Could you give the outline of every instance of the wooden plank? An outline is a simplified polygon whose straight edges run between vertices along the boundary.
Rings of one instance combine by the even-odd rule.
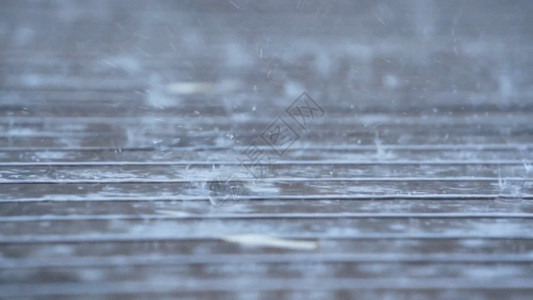
[[[389,258],[394,253],[424,257],[445,258],[447,253],[452,257],[462,257],[471,262],[489,263],[491,258],[509,255],[505,257],[515,256],[517,260],[522,259],[528,259],[532,248],[533,240],[529,239],[483,239],[467,239],[425,239],[321,239],[318,248],[312,251],[305,251],[281,247],[253,247],[236,243],[231,243],[220,239],[156,240],[110,242],[106,241],[75,242],[71,243],[67,241],[51,243],[0,244],[0,249],[5,261],[22,261],[29,258],[42,258],[40,264],[46,264],[49,258],[54,260],[59,256],[75,264],[77,258],[90,257],[148,257],[153,256],[162,258],[166,256],[189,255],[199,258],[201,253],[227,256],[245,254],[260,260],[262,254],[278,254],[287,253],[307,255],[322,254],[322,258],[332,255],[339,259],[341,254],[347,254],[354,255],[351,261],[356,261],[356,255],[373,255],[385,254]],[[209,259],[209,255],[205,255],[203,259]]]
[[[113,202],[71,201],[62,203],[46,202],[36,202],[22,203],[16,202],[0,203],[0,222],[15,222],[56,220],[99,219],[127,218],[136,219],[232,219],[245,218],[249,219],[302,218],[385,218],[489,218],[522,217],[527,218],[533,211],[531,200],[525,200],[515,203],[511,203],[494,199],[448,199],[444,201],[440,199],[424,198],[415,200],[403,199],[386,199],[370,200],[360,199],[356,201],[336,200],[311,200],[307,199],[298,201],[270,200],[242,202],[236,209],[224,207],[217,208],[207,205],[206,201],[131,201]],[[280,212],[280,206],[285,209]]]
[[[70,202],[59,205],[53,202],[15,203],[0,203],[3,213],[0,217],[0,222],[20,222],[96,220],[162,220],[245,219],[249,220],[258,219],[289,219],[374,218],[381,219],[393,218],[423,219],[432,218],[441,219],[482,218],[519,218],[527,219],[531,217],[530,200],[525,200],[512,202],[508,202],[496,199],[484,200],[453,200],[421,199],[417,201],[403,200],[364,200],[352,201],[332,200],[273,201],[249,202],[240,209],[232,210],[225,208],[216,209],[201,201],[190,202],[160,201],[151,202],[145,201],[132,201],[117,203],[95,202]],[[280,205],[286,206],[289,212],[277,212]],[[387,204],[388,209],[379,209]],[[424,209],[431,206],[431,210]]]
[[[234,136],[231,132],[227,136],[220,134],[215,135],[203,134],[197,135],[193,132],[178,134],[173,134],[169,136],[146,133],[141,135],[136,135],[136,128],[130,128],[128,131],[111,134],[105,133],[89,134],[84,136],[62,137],[58,134],[50,136],[18,136],[0,137],[0,144],[5,148],[28,148],[32,147],[43,148],[49,148],[110,147],[117,149],[124,148],[134,148],[151,147],[160,144],[164,147],[222,147],[231,145],[233,141],[228,136]],[[477,144],[533,144],[533,137],[529,131],[510,136],[505,135],[505,133],[494,135],[479,135],[474,133],[462,134],[444,134],[439,135],[429,132],[422,132],[416,135],[402,134],[397,135],[385,133],[380,135],[377,131],[360,134],[352,131],[347,132],[313,132],[305,137],[305,143],[313,145],[319,144],[324,145],[321,141],[328,135],[330,145],[374,145],[378,144],[409,145],[427,143],[453,145],[468,143]],[[241,143],[250,145],[257,140],[262,132],[252,132],[245,135],[237,136]]]
[[[382,164],[386,163],[395,164],[447,164],[456,166],[460,164],[487,165],[494,165],[494,169],[508,165],[521,166],[526,170],[533,157],[531,151],[533,144],[512,145],[506,144],[495,144],[481,145],[477,144],[447,145],[438,144],[400,145],[381,145],[379,149],[374,145],[321,145],[295,144],[275,161],[309,161],[309,165],[322,161],[351,163],[353,165]],[[87,166],[91,164],[102,166],[117,165],[126,166],[135,164],[140,165],[167,166],[214,164],[218,166],[219,162],[233,163],[248,146],[206,147],[180,147],[166,148],[162,145],[143,148],[110,148],[106,147],[56,148],[0,148],[0,165],[5,168],[14,167],[28,167],[32,166],[41,167],[66,165],[77,166]],[[274,156],[274,150],[268,146],[257,146],[270,156]]]
[[[382,279],[361,279],[356,281],[348,279],[337,279],[333,281],[326,281],[316,278],[294,279],[290,280],[269,278],[262,281],[263,285],[257,286],[255,279],[239,279],[239,285],[229,285],[227,280],[221,279],[216,279],[196,281],[192,279],[163,281],[152,279],[148,281],[127,281],[119,283],[105,283],[87,284],[83,283],[61,284],[34,284],[6,285],[0,286],[8,296],[19,295],[25,296],[44,295],[79,295],[90,294],[95,295],[118,294],[137,294],[148,293],[152,294],[167,293],[176,293],[180,291],[195,292],[215,291],[234,292],[267,291],[310,290],[312,286],[315,292],[321,291],[344,290],[398,290],[403,291],[422,290],[426,291],[435,290],[475,290],[480,291],[491,290],[526,290],[530,292],[531,280],[527,279],[513,279],[473,280],[455,279],[448,277],[434,279],[418,279],[410,281],[399,279],[394,280],[386,278]]]
[[[453,198],[492,198],[507,197],[519,199],[528,199],[533,197],[533,179],[513,178],[507,181],[493,179],[487,180],[466,180],[462,178],[453,178],[446,180],[416,177],[403,179],[399,178],[386,179],[378,178],[331,179],[317,180],[310,179],[300,180],[288,180],[246,179],[242,180],[243,188],[243,199],[250,200],[273,199],[389,199],[400,198],[417,199],[423,197],[434,197],[446,199]],[[185,201],[204,200],[208,199],[210,192],[207,181],[182,181],[148,180],[144,182],[126,181],[116,180],[110,183],[100,183],[92,181],[75,181],[71,183],[58,183],[50,185],[50,182],[19,182],[2,184],[2,191],[0,191],[0,202],[25,201],[101,201],[144,200],[148,201],[164,199]],[[213,180],[220,173],[213,173]]]
[[[531,221],[526,218],[511,218],[496,220],[494,218],[450,219],[431,218],[414,220],[403,218],[332,218],[290,219],[289,223],[281,219],[257,219],[252,223],[245,219],[237,219],[215,220],[211,219],[195,220],[166,219],[130,220],[96,220],[15,222],[2,224],[6,231],[0,238],[1,244],[29,243],[87,242],[153,241],[203,239],[215,239],[229,236],[251,234],[262,236],[267,236],[275,232],[278,237],[289,239],[304,239],[314,241],[322,239],[430,239],[471,238],[502,239],[510,238],[519,239],[532,239]]]
[[[382,262],[375,262],[372,255],[360,255],[357,261],[331,256],[325,261],[318,255],[301,256],[276,254],[261,256],[262,261],[251,260],[245,255],[241,255],[242,260],[238,261],[237,256],[214,256],[211,261],[199,260],[193,256],[187,257],[166,257],[158,259],[154,257],[106,258],[78,258],[75,264],[69,264],[68,260],[54,267],[39,265],[38,269],[28,269],[29,264],[20,263],[20,269],[0,270],[0,279],[6,284],[18,283],[13,278],[24,278],[19,284],[35,284],[35,279],[42,273],[50,273],[63,277],[63,286],[73,283],[81,283],[88,284],[113,282],[118,284],[128,279],[143,282],[149,281],[154,274],[171,278],[185,277],[191,273],[201,274],[207,278],[236,280],[243,275],[254,280],[271,277],[283,278],[290,280],[305,274],[318,278],[334,274],[339,279],[350,277],[355,282],[361,279],[372,279],[384,277],[394,281],[400,279],[393,276],[382,276],[386,274],[399,274],[404,272],[402,277],[412,282],[426,278],[445,280],[449,277],[470,281],[480,273],[487,272],[487,276],[492,280],[504,279],[512,276],[527,278],[533,267],[533,263],[521,261],[518,256],[514,258],[515,263],[502,263],[497,266],[504,274],[493,274],[492,264],[479,261],[487,258],[480,255],[473,262],[463,257],[456,261],[446,259],[446,263],[431,257],[416,257],[406,258],[399,256],[397,260],[389,259],[384,255],[376,259]],[[428,274],[427,270],[429,263],[434,264],[435,271]],[[53,276],[42,281],[45,284],[57,281]],[[286,263],[293,260],[293,265],[287,268]],[[72,272],[73,268],[77,269],[80,276]],[[56,259],[50,259],[50,264]],[[128,275],[131,271],[134,275]],[[94,274],[91,279],[90,273]]]
[[[298,164],[284,163],[273,164],[264,168],[260,178],[278,182],[289,181],[297,182],[309,178],[316,178],[313,180],[348,181],[382,180],[393,181],[407,181],[417,177],[421,180],[448,181],[453,180],[476,181],[520,180],[533,180],[528,178],[528,165],[510,164],[483,163],[476,166],[470,160],[457,164],[447,160],[440,164],[434,163],[414,162],[403,164],[380,164],[370,161],[364,164],[359,164],[353,160],[352,164],[340,163],[329,163],[325,161],[310,161],[299,161]],[[160,165],[156,164],[132,164],[112,165],[98,164],[84,166],[76,163],[69,165],[62,165],[53,164],[4,166],[0,172],[0,184],[11,183],[41,183],[45,182],[68,183],[97,181],[101,183],[126,182],[135,182],[140,183],[154,181],[184,182],[203,181],[210,181],[214,175],[212,164],[207,163],[195,165],[190,161],[179,164]],[[235,174],[249,178],[245,167],[235,164],[222,167],[220,171]]]

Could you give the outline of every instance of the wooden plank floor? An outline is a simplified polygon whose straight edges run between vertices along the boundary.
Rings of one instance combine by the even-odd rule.
[[[533,1],[244,1],[145,1],[141,0],[53,1],[0,1],[0,299],[151,299],[155,298],[226,299],[530,299],[533,292],[533,102]]]

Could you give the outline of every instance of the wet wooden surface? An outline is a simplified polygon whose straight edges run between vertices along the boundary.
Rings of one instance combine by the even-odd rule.
[[[6,1],[0,2],[0,298],[87,299],[203,298],[214,299],[421,299],[529,299],[533,290],[533,76],[532,3],[528,1],[267,1]],[[258,148],[275,159],[255,178],[238,162],[245,150],[281,115],[301,137],[281,156],[266,143]],[[243,192],[236,205],[213,206],[211,183],[220,173],[238,176]],[[324,116],[313,118],[303,131],[284,111],[304,90],[324,109]]]

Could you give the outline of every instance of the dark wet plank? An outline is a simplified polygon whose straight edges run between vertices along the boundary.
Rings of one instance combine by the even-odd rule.
[[[306,199],[289,201],[279,200],[268,200],[243,202],[235,209],[227,208],[222,211],[206,205],[203,201],[142,201],[102,202],[80,201],[70,201],[59,204],[52,202],[39,202],[23,203],[13,202],[0,204],[2,211],[0,222],[14,222],[58,220],[91,220],[120,218],[125,219],[190,219],[245,218],[250,219],[301,218],[367,218],[371,217],[386,218],[502,218],[506,216],[527,218],[533,211],[531,201],[523,201],[507,202],[502,199],[446,199],[423,198],[418,200],[400,199],[390,200],[384,199],[348,201],[342,199],[332,200],[310,200]],[[280,205],[285,209],[280,211]]]

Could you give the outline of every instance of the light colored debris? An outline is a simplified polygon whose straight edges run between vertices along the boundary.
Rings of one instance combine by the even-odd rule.
[[[313,250],[317,249],[319,245],[318,241],[304,241],[284,239],[268,236],[263,235],[247,234],[240,235],[234,235],[224,236],[220,238],[226,242],[237,243],[245,246],[262,247],[270,247],[290,249],[299,250]]]
[[[206,93],[210,93],[213,89],[213,84],[208,82],[175,82],[177,83],[172,83],[168,85],[168,90],[170,93],[177,94],[185,94]]]
[[[190,214],[188,213],[183,211],[167,210],[156,210],[156,213],[173,216],[181,216],[179,217],[187,216]]]
[[[229,93],[233,92],[239,88],[238,82],[234,80],[224,80],[220,82],[179,82],[169,83],[167,86],[167,91],[171,94],[176,94],[183,95],[190,94],[213,93]]]

